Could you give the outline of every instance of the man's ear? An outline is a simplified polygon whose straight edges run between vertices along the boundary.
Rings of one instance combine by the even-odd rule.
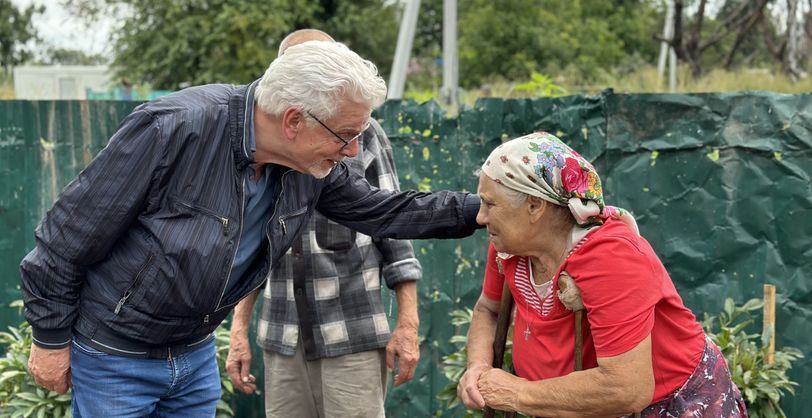
[[[283,131],[287,139],[292,139],[296,137],[305,122],[304,119],[304,113],[299,109],[294,107],[290,107],[282,114],[282,125]]]
[[[541,219],[542,215],[546,212],[549,202],[535,196],[528,196],[527,199],[527,206],[526,206],[531,222],[535,222]]]

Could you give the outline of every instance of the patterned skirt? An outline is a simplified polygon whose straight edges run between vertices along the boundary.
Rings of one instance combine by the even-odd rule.
[[[666,399],[651,405],[641,411],[640,418],[699,418],[703,417],[746,418],[747,414],[745,403],[739,390],[732,381],[727,364],[719,348],[706,336],[705,341],[705,347],[700,361],[695,370],[683,386]]]

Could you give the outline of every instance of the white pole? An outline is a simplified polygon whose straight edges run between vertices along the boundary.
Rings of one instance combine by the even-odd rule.
[[[443,82],[441,90],[441,98],[445,104],[453,106],[457,105],[459,93],[458,88],[459,78],[457,36],[457,0],[444,0],[443,5]]]
[[[669,88],[671,93],[676,92],[677,72],[677,59],[675,51],[673,47],[669,49]]]
[[[406,0],[406,6],[401,21],[396,49],[391,72],[387,97],[389,99],[402,99],[404,91],[406,75],[413,41],[416,29],[420,0]]]
[[[674,27],[674,20],[675,6],[673,0],[667,0],[667,9],[662,36],[663,40],[661,45],[658,63],[658,79],[657,84],[658,86],[662,85],[662,81],[666,66],[666,61],[668,57],[670,46],[666,40],[670,41],[673,37]]]

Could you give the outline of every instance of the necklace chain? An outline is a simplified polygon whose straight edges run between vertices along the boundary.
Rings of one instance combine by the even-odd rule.
[[[527,300],[525,300],[525,311],[526,316],[525,321],[524,340],[527,341],[532,333],[531,328],[533,321],[529,313],[529,304]],[[561,266],[568,256],[568,250],[572,251],[570,248],[572,241],[572,235],[570,234],[561,254],[558,258],[559,262],[556,268]],[[530,274],[529,280],[531,285],[535,285],[535,268],[529,256],[525,259],[528,264],[528,271]],[[544,300],[534,289],[534,293],[539,297],[541,306],[543,306]],[[548,271],[542,263],[541,266],[544,270],[543,273],[548,276]],[[553,281],[551,277],[549,281]],[[528,297],[525,294],[525,299]]]

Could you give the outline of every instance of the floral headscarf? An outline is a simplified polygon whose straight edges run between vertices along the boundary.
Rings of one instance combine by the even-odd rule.
[[[492,180],[511,189],[537,197],[560,206],[568,206],[579,226],[586,226],[603,223],[608,218],[620,219],[639,234],[635,220],[626,210],[612,206],[606,206],[604,202],[601,181],[592,164],[556,137],[546,132],[536,132],[504,143],[497,147],[486,160],[481,169]]]

